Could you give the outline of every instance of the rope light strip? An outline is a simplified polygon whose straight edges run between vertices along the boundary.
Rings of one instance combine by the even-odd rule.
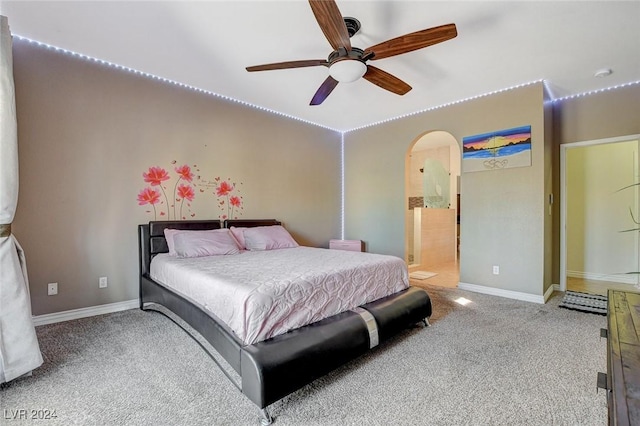
[[[345,238],[345,165],[344,137],[345,133],[343,131],[341,134],[341,143],[340,147],[341,151],[340,166],[341,179],[340,177],[341,193],[341,200],[340,204],[341,212],[340,210],[341,224],[341,239],[344,240]]]
[[[640,80],[631,82],[617,85],[605,88],[593,90],[577,94],[552,99],[552,102],[558,102],[587,96],[614,90],[626,87],[628,87],[640,84]]]
[[[340,130],[323,125],[304,119],[287,114],[268,108],[260,106],[244,101],[193,86],[155,75],[93,57],[64,49],[17,35],[12,36],[23,41],[61,53],[85,60],[103,65],[158,81],[174,85],[183,88],[215,97],[249,107],[316,126],[340,133]]]
[[[142,76],[190,90],[201,93],[277,115],[316,126],[340,133],[342,137],[341,143],[344,144],[344,134],[358,130],[371,127],[412,116],[481,98],[528,86],[542,82],[550,98],[549,102],[554,103],[609,91],[640,84],[640,80],[562,97],[555,98],[547,81],[543,79],[533,81],[469,97],[416,111],[346,130],[340,130],[281,112],[227,96],[145,72],[137,70],[100,59],[82,54],[17,35],[13,35],[18,39],[45,48],[127,72]]]
[[[532,85],[544,81],[542,80],[533,81],[512,86],[502,89],[489,92],[482,94],[469,97],[432,107],[405,114],[358,127],[343,132],[346,133],[378,125],[408,117],[431,111],[462,103],[473,100],[508,91]]]

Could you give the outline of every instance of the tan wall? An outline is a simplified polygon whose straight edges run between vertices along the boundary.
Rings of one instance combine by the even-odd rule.
[[[640,83],[635,85],[580,97],[554,102],[554,124],[556,137],[560,144],[631,135],[640,133]]]
[[[279,218],[301,244],[328,247],[328,240],[340,236],[340,135],[328,130],[250,108],[214,97],[53,51],[17,39],[14,43],[14,69],[19,132],[20,190],[17,214],[13,229],[27,256],[33,312],[37,315],[134,299],[138,296],[138,263],[136,225],[154,219],[149,205],[139,206],[136,197],[146,185],[141,175],[152,166],[164,167],[172,177],[165,190],[170,200],[177,180],[173,167],[188,164],[199,178],[190,209],[183,205],[183,214],[198,219],[218,218],[223,212],[214,193],[216,177],[236,183],[236,193],[242,196],[241,218]],[[58,296],[46,296],[47,282],[59,282]],[[109,288],[98,289],[99,276],[108,276]]]
[[[538,295],[551,284],[545,282],[545,269],[552,267],[544,263],[545,192],[545,136],[543,106],[543,84],[534,84],[529,86],[427,112],[384,124],[347,133],[345,137],[345,226],[346,238],[366,240],[369,251],[404,256],[405,216],[405,158],[409,146],[426,131],[441,130],[451,133],[460,143],[463,137],[486,132],[524,125],[532,125],[532,166],[485,172],[463,173],[461,177],[461,197],[464,201],[461,217],[460,280],[467,283]],[[492,275],[492,265],[500,265],[500,275]]]

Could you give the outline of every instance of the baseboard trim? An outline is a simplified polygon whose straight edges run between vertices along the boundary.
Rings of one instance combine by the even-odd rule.
[[[599,281],[605,281],[626,284],[635,284],[638,282],[638,278],[636,274],[626,274],[622,273],[618,274],[601,274],[589,272],[567,270],[567,277],[576,278]]]
[[[61,322],[83,318],[111,313],[137,308],[140,306],[139,298],[131,300],[77,309],[42,315],[34,316],[32,317],[34,326],[46,325]]]
[[[139,299],[132,299],[132,300],[88,307],[54,313],[35,316],[32,317],[34,326],[38,326],[73,320],[138,308],[139,306]],[[458,288],[464,290],[530,302],[544,304],[554,291],[559,291],[559,284],[551,285],[542,297],[526,293],[518,292],[473,284],[459,282]]]
[[[540,295],[540,296],[527,293],[513,291],[478,285],[460,282],[457,288],[478,293],[486,294],[519,300],[541,304],[545,304],[545,296]]]
[[[544,303],[546,303],[553,293],[554,291],[558,291],[559,289],[559,285],[557,284],[554,284],[550,285],[546,292],[545,292],[543,296],[544,300]]]

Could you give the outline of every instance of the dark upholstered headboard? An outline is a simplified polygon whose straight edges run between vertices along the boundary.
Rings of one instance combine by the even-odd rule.
[[[238,227],[253,227],[264,226],[281,225],[281,222],[274,219],[228,219],[224,221],[224,228],[230,228],[231,226]]]
[[[191,230],[202,230],[219,229],[223,226],[219,220],[182,220],[178,221],[152,221],[147,224],[138,225],[138,230],[140,266],[140,272],[141,276],[148,276],[151,259],[157,254],[168,252],[168,248],[164,234],[164,230],[168,228],[174,229]]]

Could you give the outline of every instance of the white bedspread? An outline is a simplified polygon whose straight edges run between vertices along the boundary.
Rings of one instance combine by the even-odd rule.
[[[245,344],[255,343],[356,307],[407,288],[409,284],[406,263],[401,259],[393,256],[305,247],[263,251],[249,251],[234,255],[191,258],[177,258],[165,254],[157,255],[151,262],[150,275],[156,281],[186,296],[214,314],[228,325]]]

